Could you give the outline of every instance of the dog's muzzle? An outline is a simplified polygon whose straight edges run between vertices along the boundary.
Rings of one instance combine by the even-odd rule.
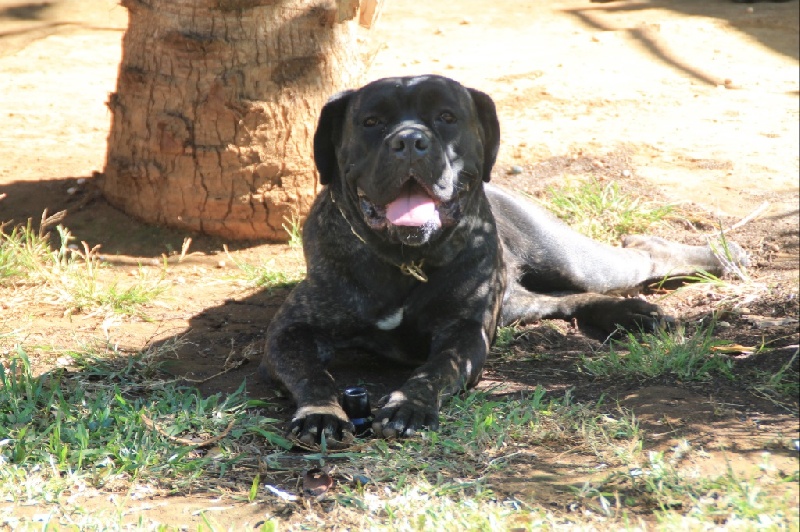
[[[392,237],[407,245],[418,246],[430,241],[441,228],[456,224],[461,214],[460,199],[457,195],[447,201],[437,199],[415,180],[411,179],[403,186],[395,199],[384,205],[375,204],[359,189],[359,204],[366,223],[373,231],[385,231]]]

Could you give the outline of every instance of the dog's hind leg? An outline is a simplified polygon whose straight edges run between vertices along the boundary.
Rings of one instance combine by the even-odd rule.
[[[702,246],[697,246],[681,244],[658,237],[647,235],[627,235],[622,238],[622,248],[640,250],[647,253],[652,264],[649,281],[656,281],[667,277],[690,276],[701,270],[716,275],[721,275],[738,266],[747,266],[749,262],[747,255],[740,246],[733,242],[723,241]]]
[[[500,325],[506,325],[519,321],[530,321],[543,318],[576,319],[579,325],[589,324],[611,334],[619,327],[631,330],[653,332],[672,319],[663,315],[657,306],[638,298],[623,298],[594,293],[548,294],[532,293],[515,282],[507,291],[502,310]]]
[[[495,188],[486,186],[487,192],[503,244],[503,251],[509,274],[509,286],[516,280],[528,290],[537,293],[567,292],[632,293],[650,283],[659,281],[669,276],[688,276],[701,270],[720,274],[725,268],[721,253],[710,246],[692,246],[675,243],[656,237],[638,235],[626,237],[621,248],[593,240],[577,232],[538,206]],[[739,246],[729,242],[726,249],[733,261],[746,264],[746,256]]]

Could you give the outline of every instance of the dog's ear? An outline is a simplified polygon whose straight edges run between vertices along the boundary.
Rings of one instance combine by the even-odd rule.
[[[468,89],[475,104],[484,135],[483,143],[484,147],[483,168],[483,181],[486,182],[490,181],[492,169],[496,161],[500,142],[500,128],[495,105],[491,97],[485,93],[474,89]]]
[[[339,171],[336,149],[341,136],[344,116],[349,101],[354,91],[350,90],[338,93],[329,99],[321,111],[314,137],[314,160],[320,176],[320,183],[327,186],[337,178]]]

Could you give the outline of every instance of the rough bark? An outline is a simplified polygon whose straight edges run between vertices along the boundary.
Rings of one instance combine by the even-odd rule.
[[[144,221],[195,230],[232,239],[284,239],[286,219],[306,214],[319,182],[313,164],[311,143],[318,111],[332,92],[360,84],[364,62],[356,47],[358,0],[127,0],[122,3],[129,9],[129,25],[125,35],[116,91],[109,98],[112,120],[104,177],[101,184],[104,195],[114,205]]]

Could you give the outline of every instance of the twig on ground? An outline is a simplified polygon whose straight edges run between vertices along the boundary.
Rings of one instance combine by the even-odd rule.
[[[185,381],[192,384],[202,384],[221,376],[225,374],[238,368],[248,361],[246,359],[242,359],[235,364],[215,374],[203,379],[193,379],[186,377],[180,377]]]
[[[231,350],[223,365],[223,370],[215,374],[203,379],[193,379],[186,377],[181,377],[185,381],[194,384],[202,384],[221,376],[240,367],[245,363],[249,361],[247,357],[244,357],[232,364],[232,359],[236,353],[234,349],[233,341],[231,341]]]
[[[769,207],[770,203],[769,201],[764,201],[760,206],[739,221],[728,228],[721,231],[723,235],[724,234],[739,228],[743,226],[753,220],[759,216]],[[714,233],[709,236],[715,236],[718,233]]]

